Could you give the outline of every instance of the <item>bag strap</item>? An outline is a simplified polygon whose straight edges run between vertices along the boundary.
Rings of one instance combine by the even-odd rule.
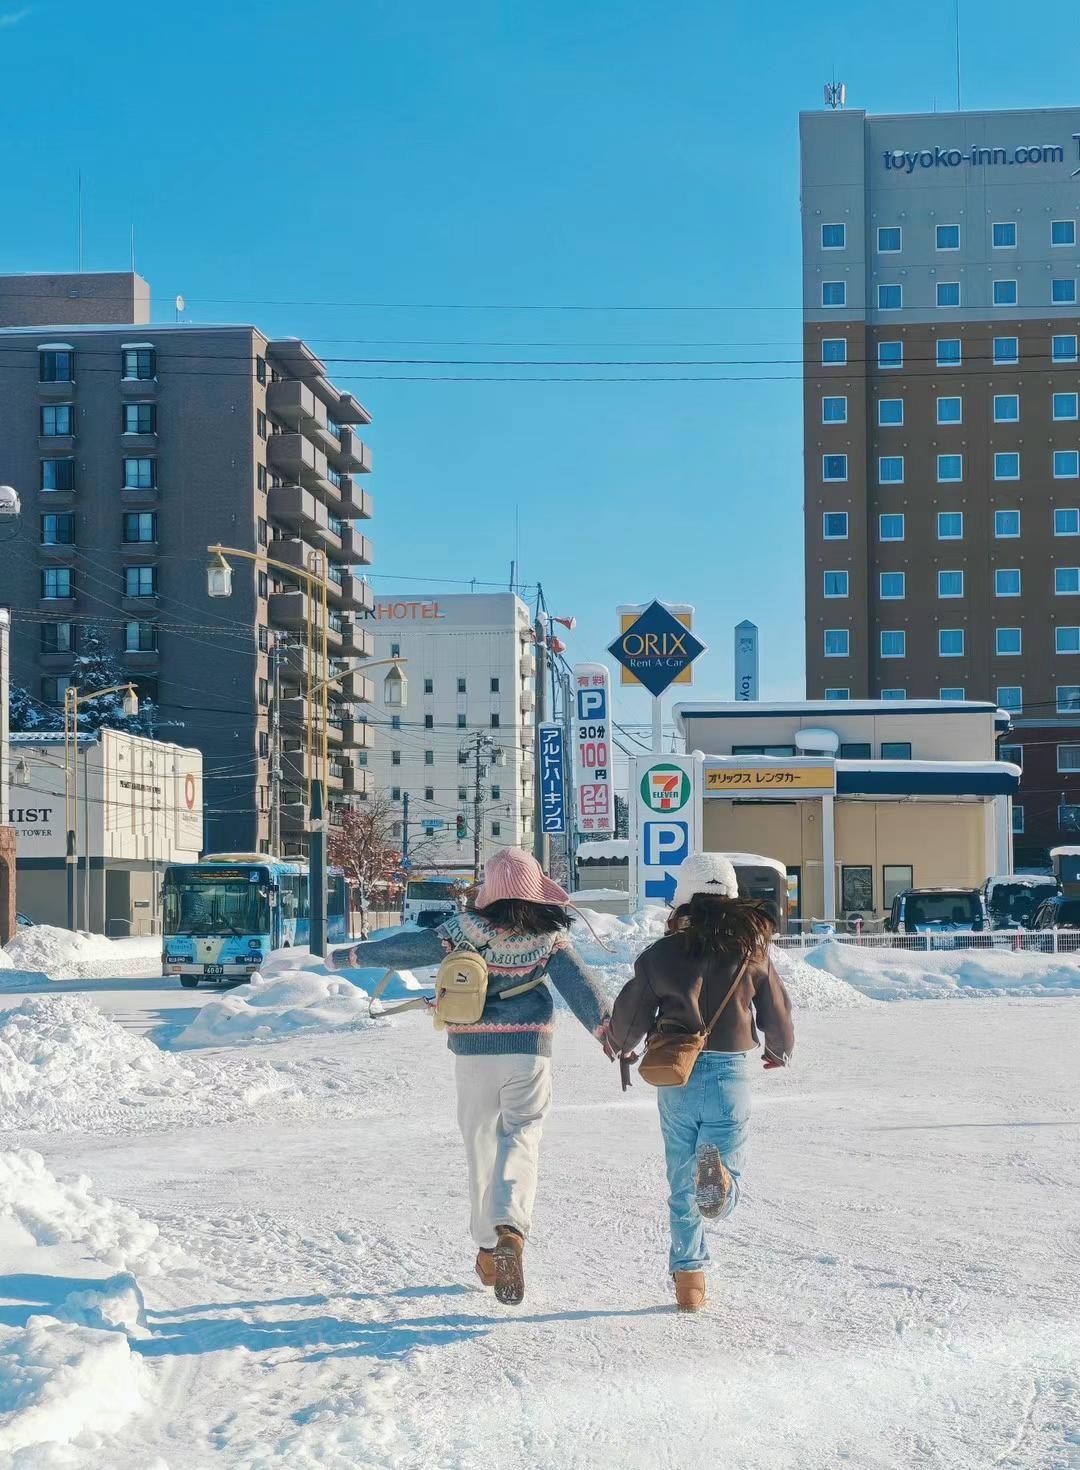
[[[430,1006],[434,1003],[430,997],[422,996],[395,1005],[388,1008],[384,1007],[379,1014],[386,1016],[397,1014],[406,1011]],[[389,967],[381,978],[369,997],[369,1011],[371,1005],[383,995],[393,977],[397,972],[396,967]]]
[[[712,1032],[745,976],[750,964],[750,956],[746,956],[742,962],[728,991],[705,1031],[706,1042],[711,1036]]]

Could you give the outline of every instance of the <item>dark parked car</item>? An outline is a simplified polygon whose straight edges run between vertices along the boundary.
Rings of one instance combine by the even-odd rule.
[[[991,927],[982,893],[978,889],[956,888],[914,888],[903,891],[895,897],[885,926],[887,933],[956,933],[983,932]]]
[[[1071,953],[1080,951],[1080,898],[1071,898],[1060,894],[1044,901],[1037,910],[1032,921],[1032,929],[1039,933],[1042,941],[1037,947],[1049,951],[1055,949]],[[1049,931],[1057,931],[1053,936]]]
[[[996,929],[1023,929],[1032,927],[1034,916],[1042,903],[1060,893],[1059,881],[1051,876],[1017,874],[991,877],[987,881],[984,892],[992,927]]]

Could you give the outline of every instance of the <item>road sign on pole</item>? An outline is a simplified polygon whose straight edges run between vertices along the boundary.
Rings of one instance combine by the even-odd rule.
[[[660,759],[644,755],[634,760],[631,787],[633,860],[631,870],[635,903],[671,903],[676,889],[679,869],[689,856],[701,848],[702,812],[702,756],[698,754]]]

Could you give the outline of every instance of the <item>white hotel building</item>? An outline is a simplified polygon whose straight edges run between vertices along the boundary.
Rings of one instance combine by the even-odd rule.
[[[398,811],[394,835],[403,836],[405,798],[408,794],[409,849],[416,869],[471,875],[473,863],[477,736],[490,743],[481,758],[481,862],[501,847],[532,844],[534,797],[534,659],[532,621],[526,605],[513,592],[438,596],[405,594],[377,599],[368,626],[375,634],[375,659],[402,658],[408,682],[407,706],[398,714],[370,712],[381,728],[374,748],[364,753],[371,789],[390,798]]]

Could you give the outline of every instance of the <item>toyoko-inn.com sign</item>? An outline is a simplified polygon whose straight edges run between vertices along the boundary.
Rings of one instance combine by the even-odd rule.
[[[914,150],[886,149],[882,154],[885,169],[911,175],[917,170],[991,166],[1006,166],[1040,164],[1064,164],[1067,151],[1062,144],[1029,144],[1010,147],[974,145],[965,149],[939,146]],[[1072,177],[1080,176],[1080,134],[1073,133],[1073,147],[1069,154],[1074,163]]]
[[[611,687],[609,670],[602,663],[577,664],[573,669],[574,697],[574,781],[577,828],[582,833],[610,835],[615,831],[613,790],[611,764]]]

